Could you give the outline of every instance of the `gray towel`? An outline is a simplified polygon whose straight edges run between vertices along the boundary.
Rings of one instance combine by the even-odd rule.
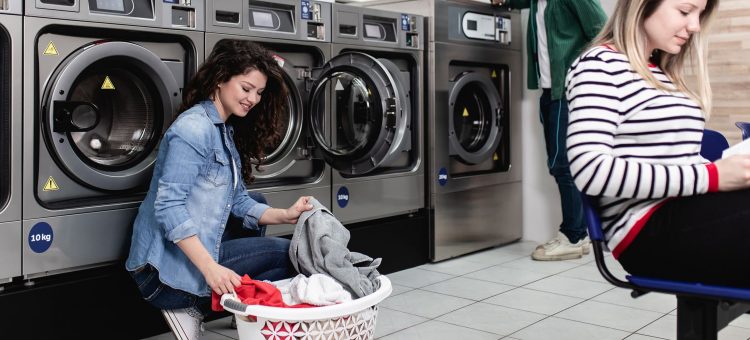
[[[360,253],[349,251],[347,247],[350,237],[350,233],[334,216],[330,211],[314,198],[308,202],[313,205],[313,209],[302,214],[297,222],[289,251],[290,259],[295,269],[299,272],[308,276],[319,273],[329,275],[341,283],[344,288],[357,297],[362,297],[370,294],[379,288],[379,281],[375,280],[379,274],[376,269],[381,262],[380,258],[374,260],[370,257]]]

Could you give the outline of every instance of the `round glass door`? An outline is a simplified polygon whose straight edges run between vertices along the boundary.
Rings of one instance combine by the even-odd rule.
[[[450,93],[449,110],[450,115],[449,122],[449,136],[450,154],[456,156],[465,163],[472,164],[477,164],[491,157],[500,140],[501,134],[499,124],[502,112],[502,102],[497,90],[488,77],[474,72],[467,72],[458,76],[454,83]]]
[[[410,115],[409,99],[400,78],[396,76],[397,68],[392,62],[356,52],[348,52],[335,57],[323,68],[318,70],[313,74],[314,84],[310,102],[311,124],[315,141],[327,162],[338,171],[351,175],[365,174],[388,162],[400,149],[400,145],[404,143],[404,137]],[[330,97],[331,138],[326,138],[326,130],[324,114],[319,108]]]
[[[10,39],[7,31],[0,24],[0,58],[5,61],[0,66],[0,165],[0,205],[0,210],[4,209],[10,199],[11,191],[11,149],[14,145],[11,141],[11,88],[11,84],[17,84],[12,79],[10,58],[11,52]],[[12,64],[18,67],[17,63]]]
[[[81,182],[100,189],[111,190],[127,190],[146,183],[155,160],[157,143],[178,104],[179,89],[171,72],[158,56],[136,44],[124,42],[101,42],[89,45],[75,52],[63,61],[52,76],[43,101],[46,116],[44,132],[63,169]]]
[[[88,67],[72,87],[69,98],[70,102],[81,103],[71,108],[70,123],[77,128],[70,130],[69,134],[74,149],[82,160],[94,167],[105,171],[122,169],[132,165],[143,159],[153,147],[164,122],[163,115],[160,108],[161,98],[153,96],[158,93],[152,84],[143,81],[144,76],[136,72],[118,67],[106,66],[106,59]],[[112,84],[117,84],[115,90],[101,90],[102,84],[108,80]]]
[[[272,144],[266,145],[264,149],[263,168],[267,170],[278,163],[287,163],[282,160],[289,156],[300,137],[302,130],[303,123],[302,104],[302,98],[292,77],[296,71],[294,66],[288,60],[279,61],[279,65],[285,70],[282,76],[287,89],[287,97],[284,103],[284,113],[281,118],[281,125],[279,128],[280,137]],[[253,163],[257,164],[258,160],[254,158]],[[275,58],[280,59],[281,57],[275,55]],[[266,175],[259,174],[259,178]],[[286,164],[280,165],[286,168]]]

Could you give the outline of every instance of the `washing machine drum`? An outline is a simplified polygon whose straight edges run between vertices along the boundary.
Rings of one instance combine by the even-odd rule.
[[[455,78],[452,85],[449,98],[449,152],[451,156],[455,156],[461,161],[471,165],[480,163],[493,157],[501,139],[503,132],[501,121],[503,110],[501,98],[491,79],[486,75],[475,72],[464,72]]]
[[[147,183],[156,157],[156,146],[178,104],[179,89],[174,76],[161,59],[150,51],[134,43],[122,42],[99,42],[84,47],[69,55],[54,72],[46,88],[43,103],[43,132],[61,167],[76,180],[91,187],[107,190],[128,190]]]
[[[357,52],[347,52],[332,58],[324,67],[314,70],[312,76],[314,85],[310,99],[310,124],[315,142],[327,162],[334,168],[343,174],[356,175],[365,174],[390,163],[410,146],[410,132],[409,128],[411,113],[409,93],[404,85],[399,68],[391,61]],[[334,127],[330,139],[326,133],[325,102],[330,95],[331,100],[330,109]]]

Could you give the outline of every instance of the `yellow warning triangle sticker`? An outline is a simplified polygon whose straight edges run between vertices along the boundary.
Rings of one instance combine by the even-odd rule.
[[[496,72],[493,68],[491,75],[492,78],[496,78],[497,76]]]
[[[43,191],[55,191],[59,190],[59,187],[51,175],[46,182],[43,188]]]
[[[105,78],[101,86],[101,89],[104,90],[115,90],[115,86],[114,85],[108,76],[105,76]]]
[[[469,117],[469,113],[467,109],[468,108],[464,108],[464,110],[462,114],[463,117]]]
[[[58,52],[53,42],[51,41],[50,41],[47,46],[43,53],[44,55],[48,55],[50,56],[54,55],[58,55]]]
[[[494,152],[493,157],[493,161],[497,161],[499,158],[496,152],[495,154]]]

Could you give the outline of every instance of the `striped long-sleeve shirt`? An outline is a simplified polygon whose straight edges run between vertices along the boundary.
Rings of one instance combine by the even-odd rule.
[[[717,190],[718,178],[715,166],[700,155],[701,142],[705,121],[701,108],[684,93],[659,90],[650,85],[632,68],[625,55],[604,46],[597,46],[583,53],[571,66],[566,81],[570,113],[567,142],[571,173],[578,188],[588,195],[597,197],[597,204],[608,246],[616,258],[630,244],[652,213],[669,197],[696,195]],[[656,66],[650,64],[650,70],[658,80],[674,88],[668,77]]]

